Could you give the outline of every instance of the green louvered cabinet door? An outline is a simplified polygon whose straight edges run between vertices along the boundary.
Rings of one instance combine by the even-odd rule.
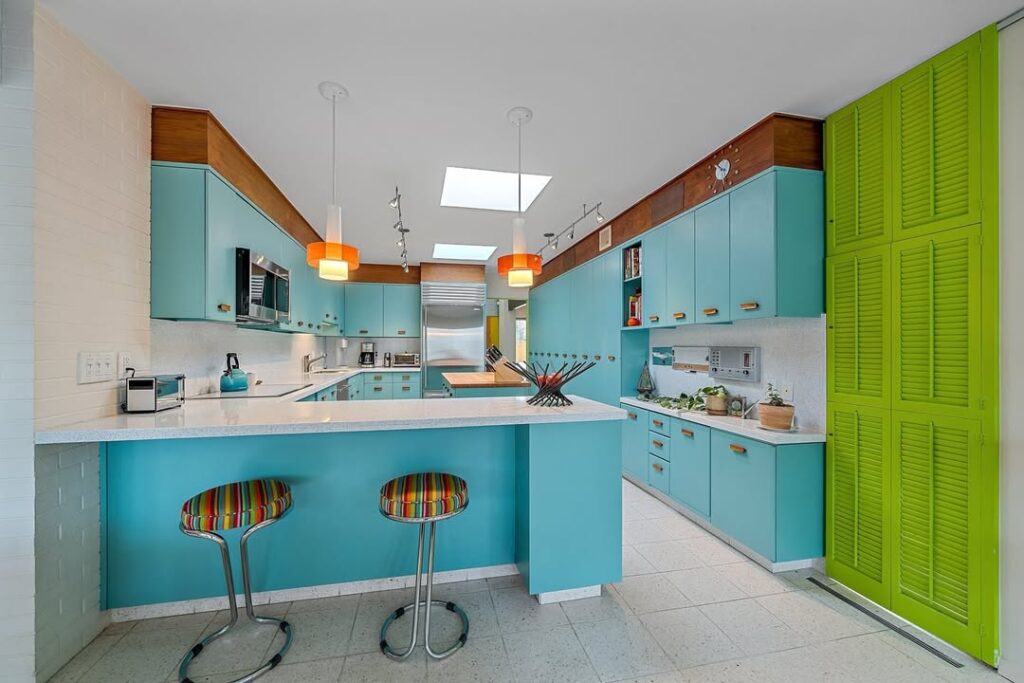
[[[891,143],[890,88],[885,86],[837,111],[827,118],[825,126],[826,208],[828,254],[834,254],[888,242],[891,238],[891,168],[890,157]]]
[[[890,246],[883,245],[827,258],[826,263],[827,327],[827,384],[829,400],[876,407],[889,407],[890,389]]]
[[[892,610],[954,645],[970,653],[981,653],[983,638],[981,579],[984,524],[982,520],[981,496],[985,495],[981,473],[982,445],[980,422],[950,417],[893,411],[893,494]]]
[[[980,222],[981,214],[981,34],[976,34],[903,75],[892,82],[894,149],[894,240]]]
[[[893,408],[980,418],[984,407],[981,376],[981,273],[980,225],[897,242],[893,246]]]
[[[848,404],[830,403],[827,417],[829,437],[826,448],[826,564],[827,574],[885,607],[890,603],[890,495],[890,411]]]

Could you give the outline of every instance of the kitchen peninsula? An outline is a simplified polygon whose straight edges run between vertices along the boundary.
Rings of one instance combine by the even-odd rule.
[[[379,486],[390,478],[409,472],[443,469],[468,480],[471,505],[438,533],[438,572],[468,570],[461,577],[522,573],[529,592],[545,602],[599,594],[601,584],[621,579],[621,500],[619,436],[624,410],[581,398],[565,408],[535,408],[519,397],[469,399],[456,401],[411,399],[380,402],[312,402],[298,400],[339,378],[309,375],[317,380],[304,390],[282,398],[187,401],[183,408],[152,414],[119,415],[37,433],[37,444],[100,442],[102,455],[103,607],[131,614],[172,614],[196,611],[200,600],[224,595],[215,552],[181,534],[177,526],[182,501],[209,486],[255,477],[276,477],[291,484],[295,503],[289,518],[254,541],[250,552],[256,571],[254,590],[265,602],[277,595],[316,597],[365,590],[373,581],[394,587],[414,573],[415,526],[390,523],[378,511]]]

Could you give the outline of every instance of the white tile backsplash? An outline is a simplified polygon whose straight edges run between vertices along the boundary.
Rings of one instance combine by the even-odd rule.
[[[764,397],[767,383],[792,384],[797,424],[804,428],[823,431],[825,427],[826,362],[825,351],[826,320],[822,318],[780,318],[744,321],[719,325],[692,325],[671,329],[651,330],[650,347],[693,346],[755,346],[760,348],[761,383],[724,382],[702,374],[691,374],[664,366],[650,365],[658,394],[670,396],[692,392],[700,387],[720,383],[733,394],[745,396],[749,404]]]

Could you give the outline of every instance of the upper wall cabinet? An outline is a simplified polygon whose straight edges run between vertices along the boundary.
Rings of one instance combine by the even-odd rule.
[[[893,105],[895,144],[894,204],[896,239],[977,223],[980,219],[981,199],[980,101],[981,59],[981,34],[976,34],[900,77],[891,84]]]
[[[351,337],[400,337],[419,338],[421,329],[421,301],[419,285],[407,285],[368,283],[347,283],[344,289],[344,323],[341,334]]]
[[[421,328],[421,289],[419,285],[385,285],[383,296],[383,337],[419,337]]]
[[[888,90],[886,86],[832,114],[826,123],[825,161],[829,171],[826,175],[827,189],[827,233],[829,254],[888,242],[890,238],[890,221],[891,217],[890,110]]]

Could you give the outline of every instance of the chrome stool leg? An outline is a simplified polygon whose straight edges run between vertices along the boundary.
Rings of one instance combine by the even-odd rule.
[[[436,532],[436,521],[430,521],[430,530],[426,592],[426,600],[420,601],[425,523],[420,523],[417,556],[416,585],[413,603],[397,609],[386,619],[381,629],[380,648],[382,653],[393,659],[402,660],[410,656],[415,648],[418,637],[419,612],[422,607],[425,611],[424,640],[426,651],[434,659],[442,659],[451,655],[465,644],[468,636],[469,620],[465,612],[452,601],[432,600],[432,591],[434,555]],[[462,622],[462,630],[460,636],[452,646],[439,653],[435,653],[430,647],[430,634],[431,606],[440,606],[458,615]],[[412,635],[407,649],[400,653],[391,648],[386,638],[388,629],[393,622],[404,615],[409,609],[413,609]]]
[[[251,593],[249,564],[247,546],[249,537],[256,531],[277,522],[282,517],[276,517],[261,522],[249,528],[243,533],[240,544],[240,550],[246,613],[251,622],[262,624],[275,624],[284,634],[284,642],[275,655],[254,671],[238,679],[234,679],[231,683],[249,683],[277,666],[290,647],[292,640],[292,628],[288,621],[269,617],[259,617],[254,612]],[[188,667],[205,649],[208,645],[228,632],[238,621],[237,597],[235,593],[229,553],[227,544],[223,537],[216,533],[187,529],[181,525],[181,531],[189,536],[215,541],[220,548],[230,609],[230,622],[203,639],[186,653],[179,664],[178,677],[179,683],[193,683],[188,676]]]

